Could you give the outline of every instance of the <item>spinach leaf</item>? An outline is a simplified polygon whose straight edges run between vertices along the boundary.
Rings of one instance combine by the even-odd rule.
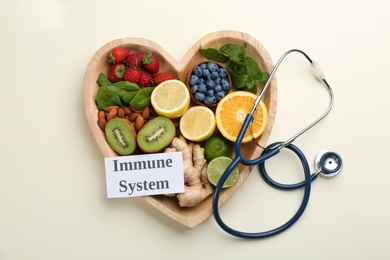
[[[97,82],[100,87],[104,86],[109,85],[111,84],[110,80],[102,73],[100,73],[98,77]]]
[[[135,83],[132,83],[128,81],[120,81],[110,84],[112,85],[128,92],[140,91],[138,90],[142,89]]]
[[[121,98],[120,97],[117,92],[111,90],[109,86],[104,86],[103,84],[98,90],[96,96],[96,102],[99,110],[101,110],[109,106],[115,105],[117,106],[121,106],[122,104]]]
[[[139,91],[137,93],[131,101],[130,104],[131,107],[133,107],[138,110],[141,110],[147,106],[149,106],[151,103],[151,94],[155,87],[146,87],[144,88],[143,88]]]
[[[128,105],[130,105],[130,104],[132,100],[136,95],[139,92],[135,91],[132,91],[134,92],[129,92],[123,97],[123,101]]]

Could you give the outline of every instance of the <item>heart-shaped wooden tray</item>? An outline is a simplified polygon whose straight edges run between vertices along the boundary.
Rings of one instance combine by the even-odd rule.
[[[83,90],[84,108],[89,126],[101,152],[104,157],[118,156],[109,146],[106,141],[104,133],[100,130],[97,124],[97,117],[98,111],[95,102],[95,98],[98,88],[97,80],[99,73],[103,72],[107,75],[109,68],[107,61],[107,56],[111,49],[116,46],[124,46],[130,48],[131,52],[138,51],[153,53],[158,57],[160,64],[160,71],[172,72],[176,78],[184,82],[188,77],[194,66],[205,60],[199,51],[200,45],[204,48],[213,48],[218,49],[225,44],[230,43],[245,46],[247,54],[256,60],[263,71],[271,72],[274,66],[268,53],[261,43],[253,37],[247,34],[236,31],[219,31],[207,35],[194,44],[180,62],[174,59],[169,53],[156,43],[146,39],[133,37],[114,40],[101,47],[94,55],[90,61],[85,74]],[[194,228],[207,219],[212,213],[212,196],[210,196],[197,206],[190,208],[181,208],[175,198],[159,195],[161,196],[148,196],[143,198],[159,211],[174,220],[190,228]],[[261,154],[269,136],[275,119],[277,100],[277,84],[276,79],[272,79],[271,84],[263,99],[269,111],[269,115],[267,128],[261,137],[252,142],[242,145],[242,153],[247,158],[256,158]],[[240,187],[247,178],[252,170],[252,167],[240,165],[240,177],[236,184],[230,188],[226,189],[221,193],[219,205],[222,206]],[[258,86],[259,91],[263,86]]]

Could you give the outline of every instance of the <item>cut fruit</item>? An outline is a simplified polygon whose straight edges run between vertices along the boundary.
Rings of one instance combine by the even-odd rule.
[[[214,133],[216,126],[215,116],[212,110],[204,106],[193,106],[187,110],[185,114],[181,117],[180,122],[180,126],[179,124],[181,134],[188,140],[198,142],[203,141],[210,137]]]
[[[233,160],[229,157],[218,157],[209,162],[207,169],[207,174],[209,182],[215,186],[217,186],[218,183],[221,177],[227,168]],[[222,187],[227,188],[233,186],[237,181],[240,175],[238,167],[235,167],[226,180]]]
[[[133,153],[136,148],[136,142],[135,138],[136,134],[134,127],[131,122],[125,119],[115,118],[108,121],[105,127],[105,133],[107,141],[111,148],[120,155],[129,155]]]
[[[189,106],[190,102],[190,96],[189,91],[186,85],[182,82],[173,78],[172,80],[168,80],[161,83],[154,89],[151,95],[151,103],[153,107],[157,114],[173,119],[182,116],[187,110]]]
[[[137,144],[141,150],[147,153],[153,153],[158,152],[162,150],[168,146],[171,142],[175,135],[175,127],[171,119],[162,116],[158,116],[151,120],[143,126],[137,135]]]
[[[216,122],[218,129],[223,136],[230,141],[235,142],[239,132],[246,117],[251,111],[257,97],[255,94],[245,91],[235,91],[230,93],[220,100],[216,109]],[[242,143],[247,143],[261,136],[261,134],[265,131],[268,119],[268,111],[265,103],[261,100],[254,114],[254,118],[253,123],[250,124],[244,136]]]

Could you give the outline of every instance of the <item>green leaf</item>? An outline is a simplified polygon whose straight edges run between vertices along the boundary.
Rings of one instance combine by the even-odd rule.
[[[101,86],[98,90],[96,96],[96,102],[98,106],[99,109],[103,109],[109,106],[114,106],[112,105],[121,106],[122,104],[121,99],[117,92],[110,89],[109,86]]]
[[[141,89],[136,83],[132,83],[128,81],[120,81],[110,84],[112,85],[126,91],[130,92],[139,91]]]
[[[247,65],[248,69],[248,73],[250,73],[252,75],[261,74],[262,72],[258,64],[254,59],[250,57],[246,57]]]
[[[211,60],[222,63],[229,61],[229,57],[222,53],[217,50],[218,49],[208,48],[206,49],[200,48],[200,51],[205,58]]]
[[[242,73],[243,71],[242,67],[240,66],[236,66],[235,64],[231,63],[229,63],[226,67],[226,69],[230,76],[232,83],[233,86],[238,89],[243,88],[247,85],[247,77],[246,73]]]
[[[237,45],[233,44],[226,44],[220,48],[220,51],[225,54],[229,57],[231,62],[238,63],[236,64],[246,65],[246,59],[247,55],[244,47],[242,46]]]
[[[257,86],[255,81],[252,77],[248,77],[248,80],[247,85],[245,89],[245,90],[253,93],[256,94],[257,90]]]
[[[235,74],[239,75],[248,74],[247,71],[247,66],[245,66],[235,63],[230,63],[226,66],[226,70],[228,70],[229,74]]]
[[[248,91],[253,93],[257,93],[257,84],[265,84],[270,76],[268,72],[262,72],[257,62],[251,57],[247,55],[246,51],[244,46],[233,44],[224,44],[219,50],[211,49],[206,50],[202,49],[200,51],[207,59],[212,60],[218,59],[218,57],[225,57],[229,58],[224,62],[227,62],[226,69],[230,76],[232,83],[233,87],[237,89]]]
[[[151,100],[151,94],[155,87],[145,87],[147,88],[143,88],[139,91],[137,93],[131,101],[130,104],[131,107],[133,107],[138,110],[141,110],[147,106],[149,106],[151,103],[150,98]]]
[[[123,101],[128,105],[130,105],[131,101],[136,95],[139,92],[135,91],[133,92],[129,92],[123,97]]]
[[[127,93],[128,95],[128,92],[120,88],[113,85],[109,85],[107,86],[103,86],[113,92],[117,93],[120,98],[123,99],[124,95],[125,97]]]
[[[110,85],[111,83],[109,79],[102,73],[100,73],[98,77],[97,82],[100,87]]]

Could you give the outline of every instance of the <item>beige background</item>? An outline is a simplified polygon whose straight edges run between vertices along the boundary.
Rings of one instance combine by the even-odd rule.
[[[0,178],[0,259],[166,259],[171,258],[204,259],[218,258],[231,259],[389,259],[390,227],[388,149],[389,144],[389,46],[390,6],[386,0],[360,1],[311,1],[307,0],[243,1],[126,1],[114,0],[108,1],[70,0],[6,1],[0,3],[1,84],[0,89],[1,119]],[[196,228],[191,230],[173,222],[140,199],[106,199],[103,157],[93,139],[86,121],[82,101],[82,86],[84,73],[90,59],[96,50],[113,39],[136,36],[156,41],[179,60],[198,39],[209,33],[225,29],[241,31],[254,36],[265,46],[275,62],[289,48],[300,48],[320,63],[329,82],[334,89],[336,98],[334,109],[327,118],[295,143],[305,152],[311,163],[322,148],[332,148],[340,152],[345,162],[344,169],[340,176],[332,180],[319,179],[313,184],[310,202],[302,218],[288,231],[269,239],[248,241],[232,237],[220,229],[212,217]],[[280,192],[265,185],[255,168],[243,186],[221,210],[224,220],[232,227],[251,232],[266,230],[282,224],[294,213],[300,202],[302,191]],[[312,85],[305,61],[291,56],[283,65],[278,73],[278,109],[275,125],[269,141],[285,140],[323,112],[329,99],[321,85]],[[297,162],[286,152],[268,163],[269,168],[279,180],[298,180],[301,176]]]

